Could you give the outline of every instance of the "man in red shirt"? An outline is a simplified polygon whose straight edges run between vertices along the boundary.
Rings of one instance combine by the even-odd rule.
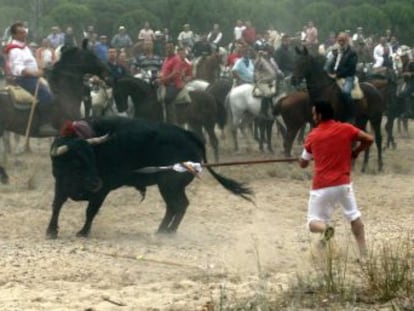
[[[165,92],[164,101],[166,113],[166,121],[175,124],[176,122],[176,111],[175,106],[173,102],[177,95],[184,86],[184,83],[182,77],[182,67],[183,69],[182,61],[179,56],[176,55],[174,50],[175,48],[173,42],[167,42],[165,46],[166,54],[167,55],[162,67],[161,71],[160,82],[165,88]]]
[[[299,160],[300,167],[306,168],[311,160],[314,159],[314,177],[308,205],[308,220],[309,230],[314,233],[323,233],[325,243],[334,235],[334,228],[329,225],[336,203],[341,204],[344,215],[350,223],[352,232],[357,242],[361,256],[366,253],[366,247],[364,225],[360,218],[361,214],[356,203],[350,177],[352,162],[361,152],[369,148],[373,141],[373,137],[350,124],[333,121],[334,112],[329,102],[321,101],[316,103],[312,109],[313,117],[316,126],[306,138],[303,152]],[[358,143],[353,150],[352,143]]]

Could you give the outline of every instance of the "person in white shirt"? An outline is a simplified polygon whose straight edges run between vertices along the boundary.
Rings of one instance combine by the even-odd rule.
[[[373,57],[375,62],[373,66],[373,68],[379,68],[385,66],[384,62],[387,56],[388,58],[389,54],[389,48],[387,45],[386,39],[385,37],[381,37],[379,42],[375,47],[373,51]]]
[[[6,46],[5,51],[10,69],[10,73],[14,78],[15,82],[30,93],[34,94],[39,80],[43,75],[43,71],[39,68],[35,58],[30,49],[26,44],[27,32],[23,23],[17,22],[10,27],[10,32],[12,36],[12,41]],[[57,130],[53,128],[50,122],[50,111],[52,107],[53,97],[48,87],[41,82],[38,89],[37,98],[39,102],[38,109],[39,116],[41,121],[41,125],[38,130],[40,136],[53,136],[58,134]]]
[[[185,24],[183,27],[183,31],[179,33],[178,37],[177,39],[180,47],[185,48],[191,50],[194,44],[194,36],[193,32],[192,32],[189,24]]]
[[[213,30],[208,33],[207,39],[214,47],[218,47],[220,42],[222,38],[222,33],[220,30],[219,24],[214,24],[213,26]]]
[[[150,27],[150,26],[149,22],[145,22],[144,27],[144,28],[140,30],[138,37],[138,40],[141,41],[147,42],[149,41],[153,43],[155,36],[154,32]]]
[[[237,20],[236,25],[234,28],[234,40],[237,41],[241,39],[242,39],[242,34],[246,27],[247,26],[244,26],[242,21],[241,20]]]

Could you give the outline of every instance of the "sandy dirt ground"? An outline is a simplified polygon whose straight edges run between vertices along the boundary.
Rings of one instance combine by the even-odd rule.
[[[187,189],[191,204],[177,234],[173,237],[156,235],[155,231],[164,215],[164,206],[156,188],[150,188],[144,202],[140,203],[140,194],[130,188],[123,188],[111,193],[95,220],[89,239],[76,238],[75,234],[82,226],[85,214],[85,203],[67,202],[62,210],[58,240],[46,240],[45,233],[50,216],[54,181],[50,171],[50,161],[48,155],[49,140],[32,140],[33,154],[9,156],[10,185],[0,185],[0,310],[195,310],[200,310],[209,301],[217,302],[224,297],[226,303],[239,299],[247,299],[264,292],[270,298],[287,289],[298,272],[306,272],[311,266],[310,252],[314,238],[306,231],[306,209],[312,169],[302,170],[295,164],[270,164],[251,166],[226,167],[218,170],[223,175],[249,183],[255,192],[255,205],[227,193],[205,170],[201,180],[195,180]],[[376,171],[376,153],[371,154],[370,167],[367,174],[359,173],[360,158],[354,174],[354,187],[366,226],[368,242],[373,246],[378,241],[395,237],[412,229],[414,221],[414,194],[412,186],[414,171],[414,140],[398,138],[397,150],[387,150],[384,154],[385,168],[383,174]],[[257,145],[243,146],[241,154],[236,155],[231,152],[230,147],[224,146],[222,161],[249,159],[268,159],[280,156],[280,143],[276,142],[276,154],[263,154],[255,151]],[[351,246],[352,257],[357,255],[348,225],[338,210],[335,216],[336,244]],[[296,145],[296,154],[301,149]]]

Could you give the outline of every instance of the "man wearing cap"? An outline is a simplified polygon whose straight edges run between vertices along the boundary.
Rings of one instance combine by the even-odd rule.
[[[16,83],[32,94],[35,94],[36,87],[38,86],[37,99],[40,101],[37,107],[40,120],[40,125],[38,130],[39,136],[55,136],[58,132],[51,126],[51,112],[53,100],[52,94],[47,86],[39,81],[43,74],[42,70],[38,66],[36,60],[29,47],[26,45],[27,33],[23,23],[17,22],[10,27],[10,31],[12,36],[12,40],[6,47],[4,51],[8,59],[8,62],[10,73]]]
[[[271,56],[269,50],[270,45],[266,44],[256,45],[257,54],[256,58],[254,62],[254,76],[255,88],[253,92],[254,95],[262,99],[261,108],[261,115],[266,118],[271,117],[271,113],[269,110],[272,104],[272,97],[276,95],[276,83],[277,73],[282,74],[276,63],[271,61]]]
[[[190,26],[189,24],[185,24],[183,27],[183,31],[181,31],[177,39],[178,41],[179,46],[184,48],[188,50],[191,50],[194,44],[194,35],[190,28]]]
[[[126,31],[125,27],[124,26],[120,26],[118,30],[118,33],[112,38],[111,42],[111,46],[117,50],[118,51],[122,49],[128,48],[132,46],[134,44],[133,43],[130,37]]]

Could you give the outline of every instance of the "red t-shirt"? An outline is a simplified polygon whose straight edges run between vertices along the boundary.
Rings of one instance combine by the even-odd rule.
[[[181,75],[183,66],[182,61],[178,55],[173,55],[168,57],[167,57],[164,62],[161,71],[161,77],[164,78],[163,83],[167,85],[173,85],[177,88],[180,89],[184,86]],[[165,77],[169,76],[172,72],[176,73],[165,81]]]
[[[242,57],[239,53],[232,53],[228,56],[227,61],[228,66],[233,67],[235,63],[238,59]]]
[[[317,189],[347,184],[351,182],[350,177],[352,154],[352,143],[356,138],[360,130],[349,123],[345,123],[329,120],[330,121],[321,122],[317,127],[313,129],[307,137],[304,146],[306,151],[311,154],[314,160],[314,175],[312,189]]]

